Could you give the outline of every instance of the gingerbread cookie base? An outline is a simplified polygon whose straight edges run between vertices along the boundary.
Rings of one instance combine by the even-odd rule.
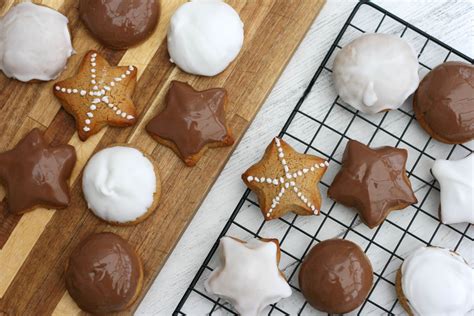
[[[249,188],[257,194],[260,207],[265,220],[269,220],[281,217],[290,211],[299,215],[319,215],[322,199],[321,194],[317,186],[327,169],[329,163],[320,157],[307,154],[300,154],[284,141],[276,137],[267,147],[261,160],[243,173],[242,179],[247,186]]]
[[[111,66],[105,58],[95,51],[90,51],[85,54],[77,72],[73,77],[56,83],[53,88],[53,93],[60,100],[65,111],[74,116],[78,135],[81,140],[85,141],[91,136],[98,133],[101,129],[107,126],[122,127],[128,127],[134,125],[137,120],[137,113],[132,98],[137,80],[137,68],[133,66]]]
[[[216,142],[210,143],[204,146],[200,151],[195,154],[190,155],[186,156],[183,156],[178,149],[175,143],[169,140],[160,137],[155,135],[152,136],[154,140],[155,140],[160,144],[165,146],[171,149],[187,166],[191,167],[195,166],[198,162],[203,156],[208,149],[224,147],[230,146],[234,144],[234,140],[231,133],[230,129],[227,129],[227,134],[228,134],[222,142]]]

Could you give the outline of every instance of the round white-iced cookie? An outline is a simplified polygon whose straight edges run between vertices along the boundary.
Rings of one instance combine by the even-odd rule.
[[[393,35],[376,33],[360,36],[345,46],[338,52],[333,65],[333,76],[337,92],[343,101],[364,113],[374,114],[386,110],[397,109],[415,91],[419,84],[418,65],[417,55],[411,45],[399,37]]]
[[[471,154],[465,158],[458,160],[449,160],[437,159],[431,169],[434,176],[437,180],[440,186],[440,219],[445,224],[467,223],[474,224],[474,154]]]
[[[435,247],[420,247],[408,256],[403,262],[399,272],[399,278],[397,278],[397,287],[402,290],[398,292],[403,306],[413,315],[466,315],[474,309],[474,270],[470,268],[461,256],[447,249]]]
[[[65,16],[54,10],[45,6],[34,4],[30,2],[22,2],[9,10],[0,20],[0,68],[6,76],[25,82],[33,80],[48,81],[57,78],[65,67],[68,59],[74,52],[68,27],[68,20]]]
[[[225,70],[230,63],[236,58],[242,47],[244,38],[243,23],[238,14],[232,7],[220,0],[197,0],[183,3],[173,15],[171,19],[167,37],[168,47],[171,62],[175,63],[179,68],[188,73],[205,76],[214,76]]]
[[[155,207],[158,201],[160,192],[160,184],[157,171],[150,159],[137,149],[131,147],[118,145],[101,150],[93,155],[85,167],[82,180],[83,192],[89,208],[97,217],[114,224],[134,224],[146,218]]]

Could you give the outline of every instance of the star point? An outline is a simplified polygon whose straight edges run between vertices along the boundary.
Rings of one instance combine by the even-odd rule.
[[[437,159],[432,168],[432,172],[440,186],[440,218],[443,224],[449,224],[466,223],[474,224],[474,154],[472,154],[462,159],[453,161],[449,160]]]
[[[373,228],[381,224],[391,211],[403,209],[408,206],[417,202],[405,169],[407,157],[407,150],[388,146],[376,148],[371,148],[355,140],[349,140],[344,152],[341,170],[337,174],[328,190],[328,197],[346,206],[356,208],[362,220],[368,227]]]
[[[213,271],[205,283],[206,291],[221,296],[231,302],[238,313],[244,316],[259,316],[265,307],[291,295],[291,289],[278,266],[280,259],[280,250],[278,240],[274,239],[253,239],[247,242],[231,237],[221,237],[219,249],[222,261],[220,266]]]
[[[89,51],[84,57],[82,62],[76,75],[68,79],[56,83],[53,88],[54,94],[61,102],[65,110],[75,118],[79,138],[84,141],[89,137],[97,133],[106,125],[113,126],[132,126],[136,121],[136,110],[131,99],[136,83],[137,73],[136,67],[132,66],[112,66],[99,54],[95,51]]]
[[[232,145],[234,141],[229,128],[227,126],[225,115],[225,106],[227,102],[227,92],[221,88],[215,88],[202,91],[198,91],[186,83],[173,80],[165,100],[166,106],[164,110],[157,115],[147,124],[146,129],[149,134],[158,142],[170,148],[189,166],[194,166],[208,148],[217,147],[228,146]]]
[[[26,136],[12,149],[6,152],[0,153],[0,179],[6,185],[7,197],[7,207],[10,212],[16,214],[21,214],[32,210],[37,207],[56,208],[64,208],[68,206],[70,198],[69,193],[68,179],[71,174],[76,161],[76,155],[74,147],[68,145],[52,146],[47,144],[41,132],[37,129],[34,129]]]

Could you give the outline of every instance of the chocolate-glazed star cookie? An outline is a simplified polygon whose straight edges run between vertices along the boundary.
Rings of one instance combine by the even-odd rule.
[[[69,193],[69,187],[67,181],[71,174],[76,161],[76,155],[74,147],[69,145],[51,146],[47,144],[41,133],[38,129],[33,129],[30,133],[19,142],[16,147],[9,151],[0,154],[0,179],[6,187],[7,195],[7,208],[11,213],[20,214],[30,211],[38,207],[55,208],[64,208],[68,206],[70,200]]]
[[[321,195],[317,184],[323,176],[328,166],[328,162],[319,157],[307,154],[301,154],[297,152],[289,145],[279,138],[275,138],[268,146],[265,151],[264,155],[260,161],[248,169],[242,176],[244,183],[257,194],[260,207],[265,220],[269,220],[281,217],[289,212],[293,212],[299,215],[319,215],[321,204]]]
[[[107,125],[121,127],[132,126],[136,121],[136,110],[131,97],[134,91],[137,79],[137,69],[133,66],[123,67],[125,66],[110,66],[108,62],[95,51],[89,51],[84,57],[77,74],[73,77],[59,82],[54,85],[54,94],[61,102],[65,110],[69,113],[74,116],[79,138],[84,141],[91,136],[97,133]]]
[[[343,157],[342,168],[336,176],[328,191],[328,196],[334,200],[349,207],[353,207],[357,209],[362,220],[371,228],[378,226],[392,210],[399,210],[417,202],[405,170],[407,155],[407,150],[387,146],[373,149],[355,140],[350,140],[347,144]]]
[[[189,166],[194,166],[202,156],[207,148],[219,147],[232,145],[234,141],[230,131],[226,125],[225,112],[225,106],[227,102],[227,94],[225,90],[221,88],[216,88],[203,91],[196,91],[191,86],[186,83],[172,80],[170,88],[166,96],[166,108],[149,122],[146,128],[147,132],[158,142],[170,148]]]

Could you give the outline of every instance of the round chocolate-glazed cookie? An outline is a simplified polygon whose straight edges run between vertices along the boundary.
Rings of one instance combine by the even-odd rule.
[[[86,238],[73,250],[66,268],[65,277],[67,290],[80,308],[89,313],[100,314],[122,311],[128,308],[136,299],[141,289],[143,281],[143,266],[135,251],[126,241],[116,234],[107,232],[94,234]]]
[[[299,284],[303,295],[311,306],[321,311],[333,314],[338,314],[347,313],[355,309],[364,302],[371,288],[373,279],[373,272],[371,264],[369,260],[361,248],[351,241],[340,239],[331,239],[321,242],[313,247],[303,261],[299,274]]]
[[[141,42],[148,38],[154,31],[158,23],[160,12],[160,5],[159,0],[81,0],[79,7],[80,17],[93,35],[106,46],[116,49],[125,49]]]
[[[415,94],[413,104],[416,117],[420,124],[431,136],[439,141],[450,144],[460,144],[474,139],[474,66],[466,63],[458,62],[447,62],[438,66],[429,72],[421,82]]]

